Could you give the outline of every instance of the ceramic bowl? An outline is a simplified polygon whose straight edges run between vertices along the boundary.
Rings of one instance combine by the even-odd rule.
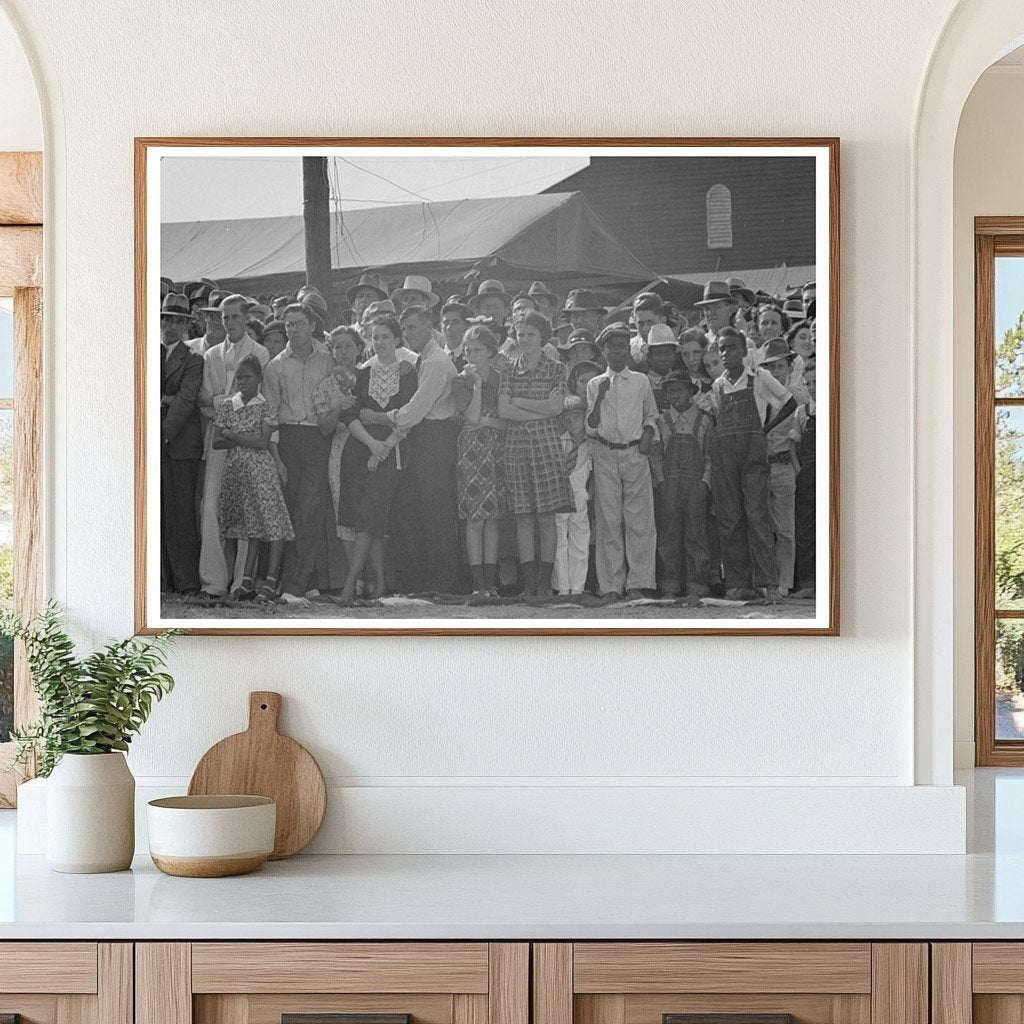
[[[147,811],[150,851],[154,865],[167,874],[188,877],[222,877],[247,873],[261,866],[273,852],[275,838],[276,803],[268,797],[243,795],[205,795],[161,798],[149,802]]]

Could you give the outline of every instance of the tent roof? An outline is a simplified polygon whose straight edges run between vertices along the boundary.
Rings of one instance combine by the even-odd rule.
[[[521,271],[523,277],[572,277],[614,281],[648,280],[655,275],[612,235],[579,192],[396,205],[333,213],[331,217],[332,268],[353,273],[365,268],[389,270],[394,274],[424,272],[436,281],[491,257],[499,260],[509,272]],[[177,281],[206,277],[217,280],[250,279],[305,271],[303,218],[299,216],[270,218],[164,223],[161,229],[161,274]]]
[[[673,279],[703,285],[712,280],[722,280],[733,276],[741,278],[748,287],[756,291],[760,290],[772,295],[782,295],[790,288],[800,288],[803,284],[815,279],[816,268],[814,265],[794,266],[783,266],[766,268],[678,274],[667,275]]]

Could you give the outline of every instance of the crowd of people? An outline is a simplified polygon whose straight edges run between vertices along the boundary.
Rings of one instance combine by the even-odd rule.
[[[203,602],[252,601],[301,605],[318,599],[346,606],[398,594],[464,595],[476,604],[588,593],[607,600],[664,597],[692,603],[708,596],[741,601],[815,597],[815,288],[813,282],[778,296],[753,291],[737,278],[710,282],[687,312],[649,291],[612,310],[590,289],[577,288],[563,298],[541,281],[515,294],[500,280],[484,280],[469,294],[438,295],[429,279],[410,275],[395,289],[380,275],[365,272],[346,294],[348,306],[329,331],[327,299],[313,286],[267,300],[228,292],[212,281],[161,282],[161,517],[162,591]]]

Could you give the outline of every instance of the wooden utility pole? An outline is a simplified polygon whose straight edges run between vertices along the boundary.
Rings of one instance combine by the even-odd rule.
[[[335,323],[331,276],[329,189],[326,157],[303,157],[303,213],[304,223],[306,283],[315,286],[323,294],[328,306],[328,315],[325,327],[328,331]]]

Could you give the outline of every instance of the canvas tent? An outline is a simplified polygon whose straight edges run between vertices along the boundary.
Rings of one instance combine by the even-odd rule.
[[[467,274],[500,278],[508,282],[542,279],[561,283],[561,288],[614,286],[621,295],[656,276],[619,243],[592,210],[580,192],[537,195],[384,206],[335,212],[331,216],[331,249],[336,288],[355,281],[362,269],[374,269],[396,281],[407,274],[425,275],[448,292],[457,290]],[[247,294],[293,291],[305,281],[304,232],[302,216],[251,219],[162,224],[160,274],[178,282],[206,277]]]

